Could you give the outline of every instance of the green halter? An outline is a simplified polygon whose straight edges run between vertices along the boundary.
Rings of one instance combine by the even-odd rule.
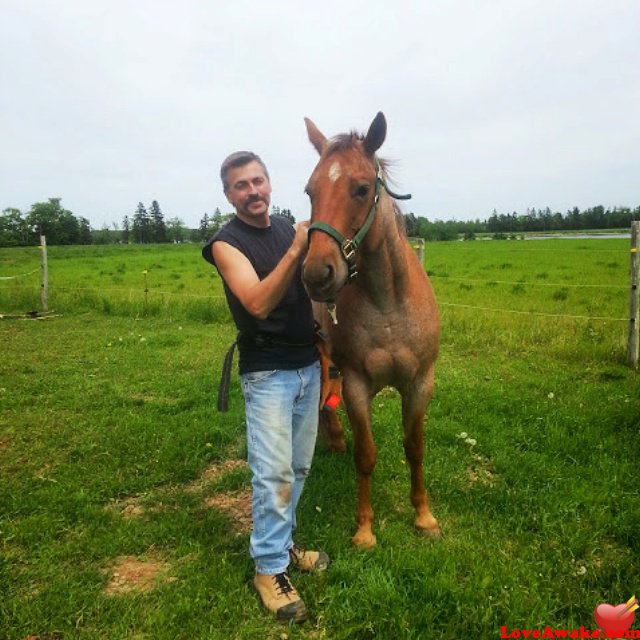
[[[309,233],[315,230],[323,231],[332,237],[339,244],[343,256],[348,265],[348,281],[350,282],[357,277],[358,273],[356,266],[355,258],[356,252],[369,230],[375,217],[380,194],[380,188],[383,187],[390,197],[400,200],[407,200],[411,198],[411,194],[401,195],[392,192],[388,187],[385,180],[380,163],[376,159],[376,185],[374,199],[373,203],[364,223],[352,239],[349,239],[344,236],[335,228],[323,222],[315,222],[310,225],[309,229]]]

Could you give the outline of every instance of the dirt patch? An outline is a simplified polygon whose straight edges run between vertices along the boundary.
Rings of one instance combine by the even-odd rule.
[[[230,519],[234,533],[239,536],[249,533],[252,528],[251,506],[252,504],[252,493],[250,489],[243,489],[243,490],[231,493],[223,493],[208,497],[203,501],[206,506],[220,511]]]
[[[248,468],[245,460],[235,459],[230,459],[224,461],[212,464],[206,469],[198,479],[185,487],[186,492],[194,493],[202,491],[205,486],[216,481],[228,473],[240,469]]]
[[[169,575],[170,568],[168,564],[158,560],[150,559],[140,560],[133,556],[122,556],[116,559],[114,566],[105,572],[109,575],[109,581],[105,589],[105,594],[110,596],[124,594],[132,592],[148,592],[160,584],[174,581],[178,579]]]
[[[39,480],[44,481],[52,482],[53,483],[57,483],[57,481],[51,477],[50,478],[50,473],[54,466],[50,463],[45,463],[39,470],[35,472],[34,477]]]
[[[150,513],[158,513],[170,507],[162,504],[162,495],[166,493],[177,489],[189,493],[200,493],[208,486],[226,475],[238,469],[247,469],[246,461],[238,459],[229,459],[209,466],[198,479],[187,485],[158,491],[156,504],[147,504],[153,501],[154,495],[148,494],[115,500],[106,506],[105,510],[118,513],[126,520],[133,520]],[[238,517],[242,523],[242,511],[245,509],[238,504],[245,498],[238,498],[238,494],[219,494],[205,501],[206,506],[218,508],[223,511],[232,513],[233,518]],[[247,511],[249,519],[248,529],[251,530],[251,501],[249,493],[248,507]],[[243,523],[239,528],[240,533],[244,533],[246,528]]]
[[[494,487],[498,481],[497,475],[492,468],[492,461],[486,457],[476,454],[474,457],[474,463],[467,468],[467,478],[470,484],[475,485],[480,485],[488,487]]]
[[[141,517],[148,512],[158,512],[161,510],[161,506],[148,507],[142,506],[141,504],[142,497],[133,497],[115,501],[104,508],[108,511],[117,512],[126,520],[135,519]]]

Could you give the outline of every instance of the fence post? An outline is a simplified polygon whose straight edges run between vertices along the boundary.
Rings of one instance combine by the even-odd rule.
[[[639,350],[639,341],[640,319],[638,316],[639,310],[639,290],[640,252],[639,248],[640,236],[640,221],[633,221],[631,224],[631,257],[630,261],[631,265],[630,288],[629,319],[629,335],[627,357],[628,363],[630,367],[636,370],[638,369]]]
[[[424,266],[424,258],[425,240],[420,237],[410,237],[409,241],[421,264]]]
[[[46,236],[40,234],[41,264],[41,305],[43,313],[48,311],[48,270],[47,253]]]
[[[149,293],[147,277],[149,271],[145,269],[143,272],[144,278],[144,313],[145,317],[147,315],[148,303],[148,291]]]

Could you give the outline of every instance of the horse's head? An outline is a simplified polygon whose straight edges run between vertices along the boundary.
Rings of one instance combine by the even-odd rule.
[[[320,155],[320,159],[309,180],[306,189],[311,201],[311,221],[308,253],[303,266],[303,276],[305,284],[311,298],[320,301],[333,301],[355,271],[355,252],[372,223],[381,183],[381,171],[375,154],[384,141],[386,133],[386,121],[384,115],[379,111],[364,137],[354,133],[337,136],[329,141],[309,119],[305,119],[309,139]]]

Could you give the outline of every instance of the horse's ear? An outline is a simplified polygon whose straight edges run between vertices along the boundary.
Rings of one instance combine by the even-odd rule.
[[[318,152],[321,155],[326,144],[327,140],[325,136],[321,133],[314,123],[309,119],[305,117],[304,119],[310,141]]]
[[[379,111],[370,126],[363,143],[365,152],[371,157],[382,145],[386,136],[386,120],[384,114]]]

